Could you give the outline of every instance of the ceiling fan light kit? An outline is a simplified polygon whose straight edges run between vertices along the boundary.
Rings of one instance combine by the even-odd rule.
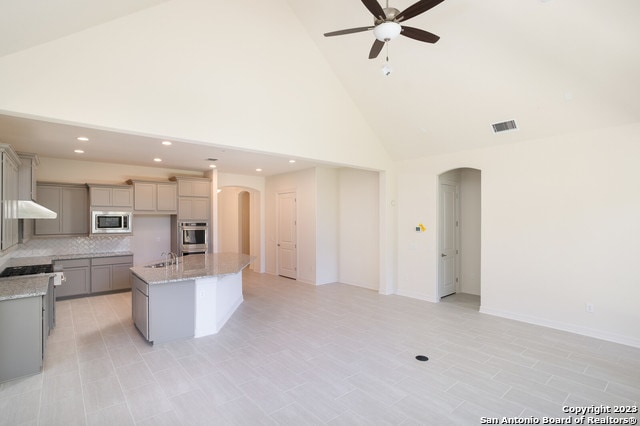
[[[384,42],[387,42],[395,38],[400,34],[402,29],[399,23],[393,22],[383,22],[374,28],[373,32],[377,40]]]
[[[388,1],[385,9],[380,5],[377,0],[360,0],[373,16],[375,25],[367,27],[360,27],[330,32],[323,35],[327,37],[349,34],[372,30],[375,38],[369,54],[369,59],[377,58],[380,52],[386,43],[400,35],[420,41],[428,43],[436,43],[440,37],[436,35],[420,29],[401,25],[400,23],[427,11],[444,1],[445,0],[420,0],[401,12],[397,9],[388,7]],[[390,75],[384,71],[388,64],[388,60],[383,69],[385,75]]]

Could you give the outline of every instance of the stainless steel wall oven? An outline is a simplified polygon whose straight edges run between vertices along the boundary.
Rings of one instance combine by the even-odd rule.
[[[177,240],[178,244],[177,251],[178,256],[183,256],[193,254],[203,254],[208,252],[208,241],[209,227],[207,222],[178,222],[177,231]]]

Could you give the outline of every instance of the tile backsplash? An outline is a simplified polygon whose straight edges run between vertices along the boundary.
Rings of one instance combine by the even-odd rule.
[[[51,238],[33,238],[25,243],[19,244],[17,249],[12,252],[11,258],[24,257],[33,257],[69,254],[104,253],[130,251],[131,243],[131,237],[121,236],[114,236],[86,237],[81,236],[77,237]]]

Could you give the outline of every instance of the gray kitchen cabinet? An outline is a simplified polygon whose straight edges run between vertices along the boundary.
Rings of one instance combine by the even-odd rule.
[[[132,316],[136,327],[147,340],[154,343],[159,343],[179,339],[193,337],[195,332],[195,300],[194,296],[195,288],[195,280],[190,280],[150,285],[132,273],[131,277],[132,283]]]
[[[210,197],[211,193],[211,181],[207,178],[185,177],[174,177],[178,184],[178,197]]]
[[[17,215],[18,189],[18,167],[21,162],[11,147],[7,145],[0,144],[1,155],[2,159],[2,169],[1,196],[2,204],[0,232],[1,234],[0,249],[5,250],[12,247],[18,243],[18,219]]]
[[[107,209],[116,208],[123,208],[130,210],[133,206],[133,187],[126,185],[99,185],[89,184],[89,193],[90,205],[92,209],[99,209],[103,208]]]
[[[128,183],[133,185],[134,203],[134,213],[149,214],[161,214],[168,215],[177,213],[177,185],[172,182],[155,182],[147,181],[129,180]]]
[[[210,220],[210,200],[207,198],[180,197],[178,201],[178,218],[182,220],[203,220],[209,222]]]
[[[178,206],[177,217],[181,220],[196,220],[209,222],[211,217],[211,179],[205,178],[177,176],[170,179],[177,182],[178,188]]]
[[[131,289],[130,274],[130,269],[133,265],[133,256],[129,255],[123,256],[102,257],[91,259],[91,293],[96,293],[120,290]]]
[[[21,161],[21,164],[18,169],[18,200],[28,200],[37,201],[36,170],[39,164],[39,159],[37,155],[33,154],[20,152],[18,155]],[[28,242],[34,234],[35,219],[24,219],[19,222],[19,242],[24,243]]]
[[[47,183],[39,182],[37,186],[38,200],[40,204],[59,214],[56,219],[36,219],[35,224],[35,235],[87,235],[89,230],[89,219],[88,196],[87,185],[82,185]]]
[[[54,266],[62,266],[66,281],[56,289],[56,299],[86,295],[90,293],[90,259],[73,259],[71,260],[58,260],[54,261]]]
[[[0,301],[0,383],[22,377],[39,373],[42,367],[45,347],[50,325],[48,306],[48,299],[51,295],[49,291],[45,296],[34,296]]]

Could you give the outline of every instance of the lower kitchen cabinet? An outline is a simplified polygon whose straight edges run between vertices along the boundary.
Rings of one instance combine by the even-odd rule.
[[[124,255],[122,256],[112,256],[81,259],[58,260],[54,261],[54,265],[58,266],[62,266],[66,281],[56,290],[56,298],[63,298],[83,296],[90,294],[107,292],[119,290],[126,290],[131,288],[130,275],[130,269],[133,265],[133,255]]]
[[[54,324],[51,299],[53,298],[52,285],[50,285],[49,290],[45,296],[34,296],[0,301],[0,383],[22,377],[39,373],[42,367],[46,342],[50,329]]]
[[[56,298],[61,298],[86,295],[90,292],[90,259],[73,259],[71,260],[58,260],[54,261],[54,266],[62,266],[65,278],[65,282],[56,289]]]
[[[127,255],[125,256],[119,256],[95,258],[91,260],[91,293],[95,293],[119,290],[131,289],[130,274],[130,269],[133,265],[133,256]]]
[[[132,316],[136,327],[149,342],[158,343],[179,339],[193,337],[195,328],[195,319],[194,315],[195,309],[195,280],[188,280],[163,284],[156,284],[150,285],[134,274],[131,274],[132,286]]]

